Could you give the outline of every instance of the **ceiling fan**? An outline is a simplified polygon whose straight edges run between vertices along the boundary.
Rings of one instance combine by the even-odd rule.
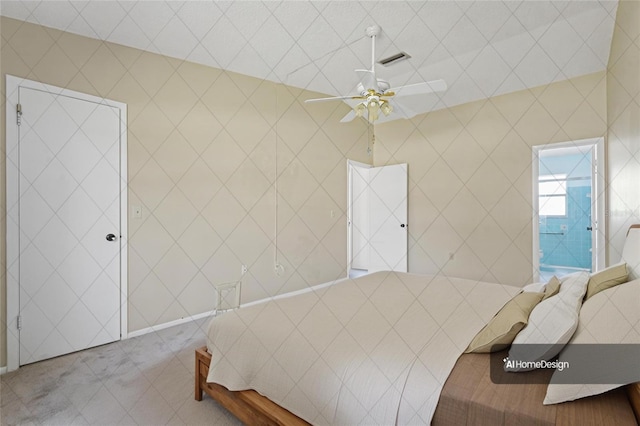
[[[304,102],[309,103],[330,101],[361,100],[346,116],[342,117],[341,122],[348,122],[367,113],[367,118],[371,123],[378,119],[381,112],[386,116],[394,112],[405,118],[410,118],[417,115],[407,107],[400,104],[399,98],[408,96],[429,94],[446,90],[447,86],[444,80],[437,80],[391,88],[389,82],[376,77],[375,68],[375,41],[381,30],[380,26],[374,25],[367,28],[365,32],[367,36],[371,38],[372,49],[371,64],[371,69],[355,69],[361,81],[357,86],[358,94],[314,99],[309,99]]]

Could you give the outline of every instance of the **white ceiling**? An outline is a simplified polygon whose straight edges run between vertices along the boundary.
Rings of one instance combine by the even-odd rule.
[[[606,69],[618,1],[531,1],[312,1],[9,1],[1,0],[0,14],[83,35],[333,95],[353,93],[357,82],[354,68],[368,68],[370,64],[370,39],[363,34],[366,27],[375,23],[383,28],[378,41],[377,60],[403,50],[413,57],[390,67],[377,66],[378,76],[389,80],[392,87],[441,78],[446,80],[450,88],[442,94],[411,98],[405,103],[416,112],[424,112],[553,82]]]

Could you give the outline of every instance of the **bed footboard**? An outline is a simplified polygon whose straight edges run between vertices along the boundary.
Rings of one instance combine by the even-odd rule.
[[[215,383],[207,383],[207,377],[212,357],[207,351],[206,346],[195,350],[195,399],[201,402],[204,392],[233,414],[244,423],[248,425],[308,425],[310,424],[253,390],[237,391],[230,391],[223,386]]]
[[[637,423],[640,425],[640,382],[636,382],[627,386],[627,393],[636,418]]]

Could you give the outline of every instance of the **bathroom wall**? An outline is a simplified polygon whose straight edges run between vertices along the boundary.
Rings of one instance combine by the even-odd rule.
[[[542,253],[540,263],[544,265],[566,266],[591,270],[592,258],[591,248],[592,237],[591,232],[586,229],[591,226],[591,159],[589,155],[577,154],[554,156],[548,156],[540,158],[540,175],[563,174],[567,176],[566,189],[566,217],[546,216],[540,217],[540,249]]]

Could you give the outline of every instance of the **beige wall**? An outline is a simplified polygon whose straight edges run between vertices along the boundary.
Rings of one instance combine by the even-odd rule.
[[[604,71],[574,79],[483,100],[418,116],[407,122],[402,120],[376,126],[376,139],[374,147],[374,165],[381,165],[405,162],[409,164],[409,271],[419,273],[437,273],[519,286],[532,281],[532,146],[544,144],[604,136],[606,132],[606,80]]]
[[[210,283],[238,278],[241,263],[250,264],[250,275],[245,281],[244,301],[294,289],[344,273],[346,253],[344,215],[346,208],[345,157],[370,163],[366,153],[366,127],[360,123],[337,125],[344,106],[314,105],[312,118],[298,100],[301,90],[7,19],[1,17],[2,126],[4,130],[4,73],[8,73],[128,103],[129,109],[129,204],[143,206],[143,220],[130,219],[130,331],[211,309],[213,298]],[[640,137],[638,102],[640,3],[621,1],[608,71],[554,84],[480,101],[376,127],[375,165],[409,162],[409,267],[412,272],[436,272],[519,285],[531,279],[531,145],[608,135],[610,261],[616,261],[628,223],[640,221],[640,198],[635,181],[640,174]],[[282,278],[273,274],[275,129],[278,122],[279,209],[278,244],[286,270]],[[0,261],[1,318],[4,322],[5,300],[4,134],[2,130],[0,165],[1,210]],[[5,365],[5,326],[0,329],[0,365]],[[279,111],[275,111],[273,96],[278,96]]]
[[[640,1],[620,1],[618,9],[607,73],[608,152],[609,212],[608,230],[610,238],[608,256],[611,263],[619,261],[625,235],[630,224],[640,223],[640,63]]]
[[[367,153],[367,127],[362,120],[342,125],[338,119],[349,110],[344,104],[321,104],[305,110],[302,100],[318,94],[88,38],[1,17],[2,124],[4,129],[5,73],[127,103],[128,107],[129,205],[142,206],[142,220],[129,216],[129,331],[133,331],[213,309],[215,300],[212,284],[239,279],[242,264],[248,265],[249,273],[243,278],[242,303],[338,278],[346,274],[346,158],[371,163]],[[276,159],[278,170],[278,261],[286,268],[280,277],[274,271]],[[6,285],[4,262],[2,266],[2,346],[6,344],[4,321]],[[4,192],[4,160],[5,134],[2,130],[0,186]],[[2,198],[2,263],[4,256],[4,194]],[[5,365],[5,347],[0,352],[0,365]]]

